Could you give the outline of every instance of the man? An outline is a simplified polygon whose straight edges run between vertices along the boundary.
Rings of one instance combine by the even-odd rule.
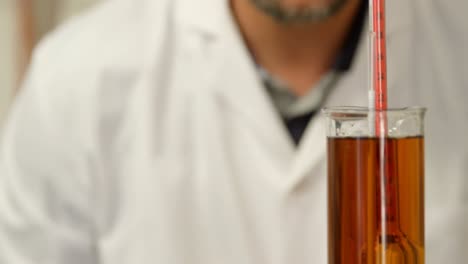
[[[115,0],[106,2],[63,27],[46,39],[36,51],[28,77],[6,125],[0,159],[0,263],[15,264],[60,263],[162,263],[166,264],[249,263],[261,264],[300,263],[326,263],[327,246],[326,207],[325,135],[316,111],[324,105],[366,105],[367,61],[365,4],[357,0],[224,0]],[[429,108],[426,131],[427,263],[463,263],[468,256],[468,200],[467,183],[468,145],[464,137],[468,129],[466,100],[467,96],[466,53],[466,1],[416,1],[388,0],[389,97],[391,106],[423,105]]]

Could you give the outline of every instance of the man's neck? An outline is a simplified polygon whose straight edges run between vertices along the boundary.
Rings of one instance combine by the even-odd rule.
[[[322,22],[305,24],[282,24],[275,21],[270,17],[259,10],[248,0],[231,0],[232,10],[248,47],[257,63],[269,72],[287,82],[292,92],[299,96],[307,93],[314,84],[318,82],[323,75],[329,71],[345,39],[359,6],[360,0],[352,0],[336,15]]]

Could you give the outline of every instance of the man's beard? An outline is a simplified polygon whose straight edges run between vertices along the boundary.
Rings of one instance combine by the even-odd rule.
[[[344,5],[349,1],[347,0],[333,0],[332,3],[325,7],[307,7],[295,8],[297,9],[283,7],[280,2],[280,0],[250,0],[256,7],[273,18],[277,21],[281,23],[287,24],[298,23],[315,23],[323,21],[332,16],[342,9]]]

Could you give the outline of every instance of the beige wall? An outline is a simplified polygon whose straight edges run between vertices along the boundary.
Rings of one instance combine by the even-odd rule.
[[[14,41],[14,27],[13,4],[15,0],[0,0],[0,71],[0,123],[3,120],[8,103],[10,100],[15,81],[14,72],[15,68],[14,63],[14,54],[15,52],[13,47]]]
[[[0,127],[6,113],[8,105],[11,101],[12,95],[16,85],[18,75],[17,71],[18,67],[17,57],[18,51],[15,47],[20,46],[16,32],[17,28],[16,21],[16,8],[17,0],[0,0]],[[50,30],[57,26],[60,22],[77,13],[99,0],[30,0],[34,3],[35,29],[37,34],[36,38],[39,39]]]

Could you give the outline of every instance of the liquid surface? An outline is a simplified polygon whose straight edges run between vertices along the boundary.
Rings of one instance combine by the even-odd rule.
[[[328,206],[329,228],[329,264],[384,264],[424,264],[424,151],[423,147],[424,141],[422,137],[411,137],[409,138],[328,138]]]

